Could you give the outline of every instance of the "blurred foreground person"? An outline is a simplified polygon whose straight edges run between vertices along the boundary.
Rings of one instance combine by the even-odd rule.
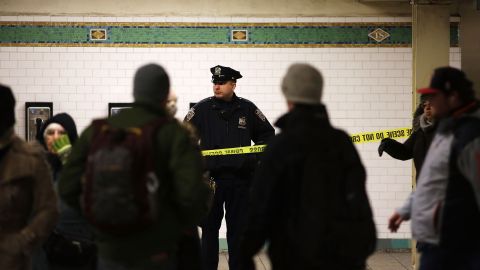
[[[43,243],[52,230],[57,220],[58,213],[56,196],[54,192],[49,168],[44,158],[40,145],[30,145],[15,135],[13,127],[15,122],[14,110],[15,106],[15,100],[10,88],[0,85],[0,221],[0,269],[17,270],[31,270],[31,252]]]
[[[76,143],[62,173],[59,183],[59,195],[70,206],[83,214],[95,230],[98,249],[98,270],[117,269],[177,269],[179,242],[185,231],[189,230],[205,216],[208,210],[209,187],[202,179],[203,168],[201,153],[191,139],[187,131],[167,113],[165,107],[170,85],[169,77],[163,68],[155,64],[148,64],[138,69],[135,75],[133,92],[134,100],[133,108],[124,110],[108,119],[95,120],[82,134]]]
[[[288,269],[331,269],[363,270],[366,266],[366,259],[375,250],[376,234],[371,210],[365,187],[366,176],[364,168],[350,137],[346,133],[331,126],[325,106],[321,102],[323,79],[319,71],[308,64],[295,64],[290,66],[282,82],[282,91],[286,99],[289,111],[275,123],[283,131],[268,144],[254,179],[248,211],[248,218],[241,246],[242,256],[242,269],[253,269],[253,257],[268,242],[268,252],[273,270]]]
[[[463,71],[450,67],[444,67],[435,69],[429,88],[418,90],[419,94],[432,94],[431,103],[440,122],[424,162],[413,198],[411,214],[411,223],[413,237],[424,245],[421,249],[422,255],[420,262],[420,270],[454,269],[463,270],[480,270],[480,119],[480,104],[475,98],[472,82],[468,80]]]

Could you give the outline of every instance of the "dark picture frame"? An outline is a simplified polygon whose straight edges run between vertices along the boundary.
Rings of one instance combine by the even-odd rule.
[[[124,109],[128,109],[133,107],[133,103],[108,103],[108,117],[110,117],[117,114],[122,110]]]
[[[26,141],[32,141],[36,139],[37,134],[40,130],[43,123],[47,120],[53,116],[53,102],[25,102],[25,137]]]

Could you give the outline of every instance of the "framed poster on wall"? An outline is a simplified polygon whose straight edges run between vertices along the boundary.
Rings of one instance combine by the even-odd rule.
[[[117,114],[122,110],[131,108],[133,107],[133,103],[109,103],[108,106],[108,115],[109,117]]]
[[[36,139],[36,136],[40,129],[43,123],[53,115],[53,102],[26,102],[25,105],[25,138],[28,142]]]

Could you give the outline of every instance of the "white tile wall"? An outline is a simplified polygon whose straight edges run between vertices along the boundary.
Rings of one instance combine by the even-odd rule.
[[[409,126],[411,122],[411,63],[412,52],[410,48],[148,48],[46,47],[0,47],[0,83],[11,85],[17,100],[16,114],[17,118],[16,132],[24,137],[24,102],[50,101],[54,102],[54,113],[67,112],[76,120],[79,131],[83,130],[93,118],[106,117],[108,102],[132,102],[132,80],[135,70],[142,65],[151,62],[163,65],[171,76],[172,88],[179,97],[179,119],[187,113],[189,102],[196,102],[212,94],[209,67],[219,64],[239,69],[244,77],[238,81],[237,94],[254,102],[273,123],[287,109],[280,91],[281,78],[290,64],[296,62],[309,62],[321,70],[325,77],[324,100],[328,108],[333,124],[353,133]],[[386,156],[379,158],[377,152],[378,143],[356,145],[368,174],[367,186],[374,210],[375,218],[380,238],[410,238],[409,227],[406,223],[396,235],[387,231],[387,221],[394,208],[400,206],[409,193],[411,185],[411,162],[398,161]],[[345,18],[287,18],[277,21],[345,21]],[[460,50],[454,47],[450,51],[451,66],[460,67]],[[358,18],[357,22],[374,21],[405,21],[405,18]],[[234,22],[257,21],[263,19],[215,18],[209,21]],[[150,21],[187,21],[193,18],[150,18]],[[2,16],[0,20],[26,20],[26,17]],[[54,17],[33,17],[35,21],[58,20]],[[75,21],[100,21],[92,18],[75,18]],[[112,18],[108,21],[129,21],[133,18]],[[223,225],[221,237],[225,237],[225,229]],[[69,16],[62,21],[73,21]],[[197,21],[208,21],[200,17]]]

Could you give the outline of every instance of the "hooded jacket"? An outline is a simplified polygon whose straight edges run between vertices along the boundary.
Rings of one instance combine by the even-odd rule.
[[[70,141],[72,145],[74,145],[78,137],[76,125],[73,119],[69,114],[65,113],[59,113],[50,118],[42,124],[40,130],[37,134],[36,138],[46,151],[47,147],[44,137],[44,133],[47,127],[52,123],[56,123],[62,126],[66,131]],[[58,156],[52,153],[47,152],[47,159],[52,169],[52,171],[54,182],[58,179],[58,174],[62,168],[62,164]]]

